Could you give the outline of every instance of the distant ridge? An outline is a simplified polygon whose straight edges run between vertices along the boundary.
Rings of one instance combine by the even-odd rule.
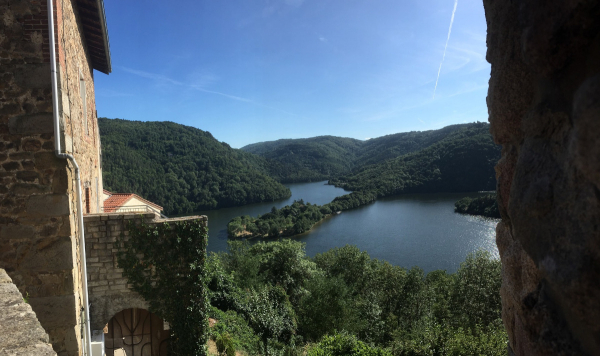
[[[364,141],[348,138],[329,136],[321,136],[303,139],[285,139],[251,144],[240,149],[267,158],[270,162],[270,175],[283,182],[298,182],[330,179],[332,183],[353,190],[379,190],[385,195],[409,191],[462,191],[495,190],[495,173],[493,168],[500,156],[500,147],[494,144],[487,123],[468,123],[449,126],[436,130],[392,134]],[[459,176],[460,165],[473,177]]]
[[[164,207],[165,214],[169,215],[276,200],[289,197],[291,193],[281,182],[303,182],[327,180],[332,184],[353,191],[359,191],[378,197],[411,192],[453,192],[495,190],[496,181],[494,167],[500,156],[500,147],[494,144],[487,123],[453,125],[437,130],[392,134],[364,141],[336,136],[321,136],[303,139],[286,139],[252,144],[239,149],[233,149],[227,144],[216,140],[209,132],[171,122],[146,122],[99,118],[99,124],[102,141],[104,184],[107,189],[117,192],[135,193]]]
[[[196,211],[268,201],[290,197],[291,191],[268,175],[268,163],[264,158],[232,148],[228,145],[217,141],[209,132],[171,122],[146,122],[99,118],[103,158],[104,187],[115,192],[135,193],[164,207],[165,214],[187,214]]]

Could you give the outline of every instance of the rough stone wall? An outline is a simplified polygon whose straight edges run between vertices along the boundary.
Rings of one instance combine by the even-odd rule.
[[[79,17],[74,1],[66,0],[56,0],[57,18],[56,24],[58,40],[57,49],[58,62],[60,102],[60,112],[63,150],[75,156],[80,168],[83,194],[84,198],[84,212],[88,213],[86,206],[89,206],[89,213],[96,213],[101,212],[97,205],[102,203],[102,175],[100,167],[100,140],[95,107],[95,93],[93,79],[93,70],[91,66]],[[86,97],[85,113],[83,111],[83,102],[80,95],[80,81],[81,77],[85,81]],[[87,187],[90,196],[85,195]],[[73,204],[77,203],[73,199]]]
[[[488,96],[489,119],[494,140],[502,146],[502,157],[496,168],[498,180],[498,196],[502,219],[497,228],[497,241],[503,265],[503,284],[501,290],[504,322],[507,329],[512,350],[516,355],[600,355],[600,20],[600,1],[527,0],[510,2],[506,1],[484,0],[488,28],[487,41],[488,46],[487,59],[492,65]]]
[[[29,294],[30,304],[48,333],[53,347],[59,354],[76,355],[80,353],[81,266],[78,251],[78,237],[76,219],[76,200],[73,171],[68,161],[55,158],[53,129],[46,0],[0,0],[0,267],[4,268],[23,294]],[[61,122],[66,151],[74,154],[82,169],[82,181],[91,185],[90,200],[95,201],[95,191],[102,191],[98,162],[99,147],[93,147],[99,141],[95,115],[92,71],[85,56],[85,47],[80,34],[82,30],[71,0],[58,0],[55,4],[55,28],[59,63],[60,107]],[[81,131],[81,119],[75,119],[80,106],[79,82],[73,80],[72,73],[77,66],[81,67],[86,84],[91,134],[87,138]],[[100,177],[99,188],[95,189],[95,177]],[[96,204],[90,204],[91,211],[95,211]]]
[[[57,356],[49,343],[48,336],[40,324],[30,306],[24,301],[23,297],[4,270],[0,268],[0,310],[3,310],[0,314],[0,355],[7,355],[32,356]]]
[[[178,221],[202,219],[206,221],[206,216],[193,216],[170,219],[161,219],[159,214],[149,213],[144,214],[128,213],[87,215],[84,219],[85,225],[89,299],[91,304],[90,315],[92,330],[102,330],[113,316],[124,309],[135,308],[148,309],[148,304],[136,293],[129,289],[126,278],[122,276],[123,270],[117,267],[116,250],[114,244],[120,235],[128,236],[128,225],[132,220],[138,223],[144,222],[149,225],[168,223],[173,223]]]

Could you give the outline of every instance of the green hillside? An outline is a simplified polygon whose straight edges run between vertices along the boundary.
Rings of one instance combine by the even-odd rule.
[[[217,141],[209,132],[170,122],[146,122],[99,118],[103,158],[103,171],[104,187],[111,191],[136,193],[164,207],[165,214],[185,214],[200,210],[248,204],[285,198],[292,194],[289,190],[267,174],[270,166],[264,158],[232,148],[228,144]]]
[[[495,190],[496,181],[494,167],[500,156],[500,147],[494,143],[489,132],[489,125],[485,123],[476,123],[465,125],[457,125],[437,131],[446,130],[447,134],[436,142],[420,150],[376,163],[359,167],[345,175],[332,179],[331,183],[351,191],[376,191],[379,196],[384,196],[402,193],[443,192],[459,192],[489,190]]]
[[[271,161],[270,172],[272,177],[282,182],[300,182],[325,180],[349,171],[354,165],[359,151],[363,144],[361,140],[331,136],[320,136],[306,139],[284,139],[273,141],[257,143],[245,146],[242,150],[264,157]]]
[[[373,164],[423,149],[431,145],[444,139],[450,135],[465,128],[477,124],[462,124],[448,126],[437,130],[419,131],[415,131],[393,134],[371,139],[365,142],[357,159],[361,166]]]
[[[305,139],[289,139],[257,143],[243,147],[242,150],[259,155],[269,160],[271,176],[283,182],[313,181],[320,179],[330,179],[332,183],[353,190],[376,190],[380,195],[389,195],[404,192],[414,192],[495,190],[495,175],[493,167],[500,157],[500,148],[492,142],[488,123],[471,123],[469,124],[453,125],[437,130],[393,134],[365,141],[331,136],[322,136]]]

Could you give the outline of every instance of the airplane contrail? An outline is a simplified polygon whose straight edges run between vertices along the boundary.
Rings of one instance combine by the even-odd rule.
[[[457,6],[458,0],[455,0],[453,11],[452,13],[450,25],[448,34],[447,39],[444,50],[443,57],[438,70],[438,73],[432,99],[436,98],[435,97],[435,94],[437,87],[441,70],[442,65],[444,60],[446,51],[450,36],[453,23],[456,10]]]

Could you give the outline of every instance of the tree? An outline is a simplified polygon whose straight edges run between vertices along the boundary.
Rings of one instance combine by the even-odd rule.
[[[352,300],[349,289],[341,278],[337,277],[328,278],[321,274],[310,280],[307,285],[308,292],[301,300],[299,311],[299,322],[302,333],[310,340],[317,340],[326,335],[334,333],[337,330],[342,330],[347,329],[355,318],[352,314]]]
[[[300,242],[288,239],[283,239],[279,241],[267,243],[260,242],[252,246],[249,250],[250,254],[258,257],[260,263],[259,268],[259,272],[269,284],[281,286],[289,297],[293,305],[297,306],[301,297],[305,292],[304,285],[312,276],[315,272],[317,266],[305,256],[305,244]]]
[[[451,297],[451,309],[454,315],[453,319],[457,326],[469,327],[473,328],[477,325],[486,326],[501,317],[501,302],[499,293],[501,285],[501,264],[499,260],[492,259],[491,254],[486,251],[478,251],[468,255],[466,259],[461,265],[456,274],[455,283]]]
[[[307,356],[391,356],[390,352],[384,349],[370,346],[359,340],[354,336],[346,333],[342,333],[324,337],[322,341],[310,348],[307,353]]]
[[[254,330],[256,334],[260,335],[263,343],[264,355],[268,355],[268,343],[269,339],[286,342],[290,341],[295,332],[297,327],[296,316],[284,290],[281,287],[268,285],[259,290],[251,289],[247,295],[246,308],[246,316],[250,325]]]

